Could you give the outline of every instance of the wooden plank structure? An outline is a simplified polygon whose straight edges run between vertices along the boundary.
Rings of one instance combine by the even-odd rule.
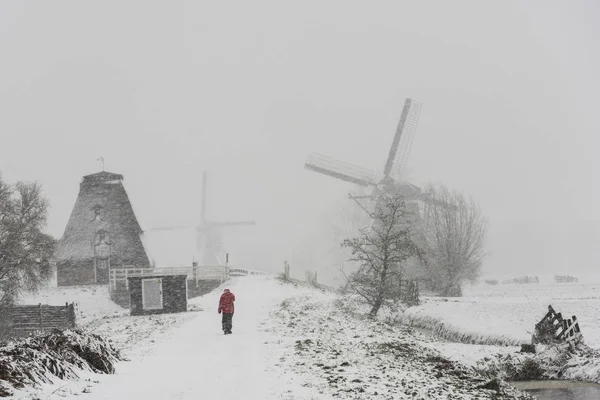
[[[8,306],[0,308],[0,314],[3,318],[0,324],[0,333],[5,337],[14,337],[27,336],[34,333],[42,331],[49,331],[53,329],[61,329],[74,328],[76,325],[75,303],[67,303],[63,306],[54,306],[41,304],[35,305],[28,305]]]
[[[570,341],[576,336],[581,333],[578,321],[575,315],[568,319],[563,318],[561,313],[556,313],[556,312],[551,305],[549,305],[547,314],[535,325],[535,333],[532,342],[540,342],[540,340],[548,339],[558,341]],[[544,338],[545,334],[551,337]]]

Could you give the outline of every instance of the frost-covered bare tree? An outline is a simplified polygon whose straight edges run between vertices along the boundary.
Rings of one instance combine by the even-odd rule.
[[[414,216],[407,208],[404,198],[399,196],[397,197],[383,196],[377,200],[377,205],[371,215],[373,222],[371,227],[362,229],[357,237],[343,241],[341,246],[350,249],[351,253],[350,261],[356,262],[359,266],[357,271],[351,274],[348,278],[349,289],[355,292],[366,300],[371,307],[370,314],[374,317],[386,302],[398,300],[401,296],[399,283],[403,275],[403,264],[412,257],[421,255],[421,251],[414,241],[412,233]]]
[[[471,198],[467,198],[461,193],[450,190],[442,184],[428,186],[425,191],[431,200],[425,203],[421,222],[423,246],[426,254],[425,270],[432,290],[443,296],[462,296],[461,285],[467,281],[473,281],[478,277],[482,263],[486,255],[485,244],[488,223],[477,203]]]
[[[51,269],[50,260],[54,251],[55,241],[52,237],[42,232],[47,220],[48,201],[42,196],[41,186],[36,183],[30,183],[20,182],[13,186],[4,182],[0,177],[0,304],[13,304],[23,290],[37,290],[51,276]]]

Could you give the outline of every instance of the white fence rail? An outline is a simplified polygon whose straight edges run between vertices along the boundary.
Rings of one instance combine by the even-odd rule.
[[[109,275],[110,290],[115,290],[120,282],[122,287],[128,288],[127,278],[143,276],[186,275],[188,280],[195,280],[196,282],[204,280],[218,280],[223,282],[232,277],[260,275],[268,275],[265,272],[225,266],[210,266],[178,267],[154,268],[146,267],[126,266],[122,268],[110,268]]]
[[[239,276],[260,275],[268,275],[264,272],[260,271],[250,270],[238,268],[229,268],[229,276]]]
[[[177,275],[186,275],[188,280],[202,281],[203,280],[218,280],[222,282],[228,280],[230,275],[229,272],[230,268],[225,266],[197,266],[195,267],[169,267],[165,268],[133,267],[127,267],[110,269],[109,276],[110,289],[115,290],[119,282],[123,282],[126,288],[128,287],[127,277]]]

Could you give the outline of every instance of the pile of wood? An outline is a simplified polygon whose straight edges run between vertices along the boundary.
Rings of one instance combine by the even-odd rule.
[[[554,278],[556,283],[573,283],[578,282],[578,278],[568,275],[555,275],[555,277]]]
[[[0,391],[0,397],[10,395],[10,390],[7,385],[17,389],[27,387],[37,386],[42,383],[51,383],[50,374],[62,379],[76,378],[80,370],[111,374],[115,371],[114,364],[122,359],[120,353],[100,336],[77,330],[54,330],[53,332],[42,335],[20,339],[0,344],[0,379],[4,384]]]
[[[507,280],[502,281],[503,284],[526,284],[539,283],[539,278],[536,276],[523,276],[521,277],[515,278]]]

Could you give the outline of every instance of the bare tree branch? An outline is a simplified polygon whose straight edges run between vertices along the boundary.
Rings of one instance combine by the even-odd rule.
[[[426,257],[425,268],[433,289],[445,296],[461,295],[461,284],[467,281],[476,279],[485,256],[485,242],[487,231],[487,222],[476,202],[472,198],[468,199],[458,192],[453,192],[443,185],[431,185],[425,190],[430,200],[425,203],[422,226],[424,247],[426,251]]]
[[[13,187],[3,182],[0,176],[0,303],[14,303],[22,290],[35,290],[51,275],[50,259],[54,251],[55,240],[41,231],[46,223],[48,204],[42,195],[41,185],[34,183],[19,182]]]
[[[373,225],[368,229],[360,230],[360,236],[342,241],[342,246],[351,249],[351,260],[359,264],[359,270],[347,277],[350,288],[365,299],[372,307],[370,314],[375,316],[384,303],[397,301],[400,297],[399,291],[405,262],[410,258],[418,255],[422,252],[413,240],[412,231],[414,216],[407,208],[404,199],[400,197],[381,196],[377,199],[377,204],[372,214],[373,218]]]

